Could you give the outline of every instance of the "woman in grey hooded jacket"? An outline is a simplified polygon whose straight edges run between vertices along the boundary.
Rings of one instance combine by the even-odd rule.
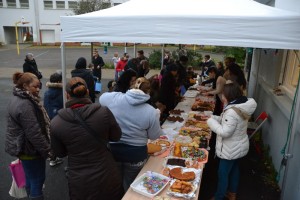
[[[224,87],[222,99],[225,106],[223,113],[219,116],[213,115],[207,122],[207,123],[211,130],[217,134],[216,149],[216,154],[220,159],[218,174],[219,179],[218,184],[217,191],[215,194],[215,199],[219,200],[223,199],[228,188],[229,192],[228,195],[230,200],[234,200],[236,197],[236,193],[238,188],[239,176],[239,158],[243,157],[248,153],[249,147],[249,141],[247,133],[247,126],[248,120],[255,110],[257,105],[254,99],[245,97],[239,85],[231,82],[231,83],[225,85]]]
[[[121,170],[123,177],[123,186],[125,191],[127,190],[138,174],[144,165],[148,156],[147,153],[147,145],[148,139],[155,140],[163,133],[160,126],[159,117],[159,111],[147,103],[150,98],[149,94],[150,92],[150,82],[143,77],[137,79],[133,89],[128,90],[125,94],[120,92],[105,93],[100,96],[100,104],[109,108],[115,117],[122,131],[122,135],[120,141],[116,143],[111,143],[112,152]]]

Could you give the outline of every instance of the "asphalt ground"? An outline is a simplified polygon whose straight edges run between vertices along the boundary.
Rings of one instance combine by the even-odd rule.
[[[39,69],[43,74],[43,80],[42,78],[43,87],[40,93],[41,101],[43,101],[44,92],[46,91],[46,83],[49,79],[50,75],[56,71],[61,69],[61,56],[59,47],[46,48],[42,47],[29,47],[23,46],[20,52],[20,57],[16,53],[16,49],[4,47],[0,48],[0,128],[0,152],[0,200],[9,200],[14,199],[9,196],[8,192],[10,188],[12,180],[10,172],[8,167],[11,161],[15,160],[16,158],[9,156],[4,150],[4,146],[6,130],[6,118],[7,110],[6,106],[12,96],[13,83],[11,78],[14,72],[18,71],[22,71],[25,55],[29,52],[34,54]],[[63,200],[68,199],[68,189],[67,180],[65,175],[64,168],[67,164],[66,158],[64,159],[64,163],[55,167],[51,167],[47,163],[45,189],[44,191],[45,199],[50,200]],[[76,62],[79,57],[85,57],[89,63],[90,59],[90,47],[78,47],[76,48],[66,48],[66,60],[67,78],[71,77],[70,72],[74,67]],[[107,91],[107,83],[114,78],[114,70],[110,69],[103,69],[102,74],[102,92]],[[106,63],[110,62],[114,52],[118,51],[123,53],[124,49],[122,48],[111,48],[106,55],[100,53]],[[157,70],[151,70],[148,75],[149,76],[160,72]],[[151,49],[146,49],[145,53],[152,51]],[[134,50],[131,48],[127,48],[129,52]],[[98,101],[96,98],[96,104]],[[97,95],[99,98],[100,94]]]

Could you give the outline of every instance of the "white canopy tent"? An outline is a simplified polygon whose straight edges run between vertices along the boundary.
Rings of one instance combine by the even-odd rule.
[[[211,45],[268,48],[281,49],[300,49],[300,14],[264,5],[251,0],[132,0],[120,5],[107,9],[81,15],[73,16],[61,16],[61,42],[97,42],[101,41],[143,43],[153,43],[192,44]]]
[[[61,16],[61,50],[64,91],[66,80],[65,53],[64,42],[121,42],[144,43],[157,43],[214,45],[265,48],[284,49],[300,49],[300,14],[267,6],[251,0],[131,0],[118,6],[77,16]]]

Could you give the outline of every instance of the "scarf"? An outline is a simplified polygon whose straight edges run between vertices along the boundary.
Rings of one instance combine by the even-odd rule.
[[[41,127],[42,133],[43,134],[44,134],[46,138],[50,143],[50,120],[47,113],[45,109],[40,103],[40,97],[37,97],[31,94],[29,91],[15,87],[14,86],[13,93],[14,95],[24,99],[29,99],[33,104],[37,112],[37,113],[41,114],[42,119],[38,118],[39,123]]]
[[[77,104],[92,104],[92,101],[88,98],[72,98],[66,102],[66,108],[69,108]]]

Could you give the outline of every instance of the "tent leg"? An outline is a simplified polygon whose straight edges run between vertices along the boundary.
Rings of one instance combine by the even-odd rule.
[[[134,43],[133,56],[136,57],[136,43]]]
[[[65,45],[62,41],[60,48],[61,48],[61,61],[62,77],[63,93],[63,99],[64,107],[65,109],[65,104],[67,100],[66,97],[66,93],[63,91],[66,91],[66,60],[65,49]]]
[[[162,51],[161,60],[161,69],[162,71],[164,64],[163,66],[164,56],[164,44],[162,44],[162,48],[161,53]]]
[[[93,58],[93,50],[94,46],[93,42],[91,42],[91,61]]]
[[[125,43],[124,52],[125,53],[127,53],[127,43]]]

